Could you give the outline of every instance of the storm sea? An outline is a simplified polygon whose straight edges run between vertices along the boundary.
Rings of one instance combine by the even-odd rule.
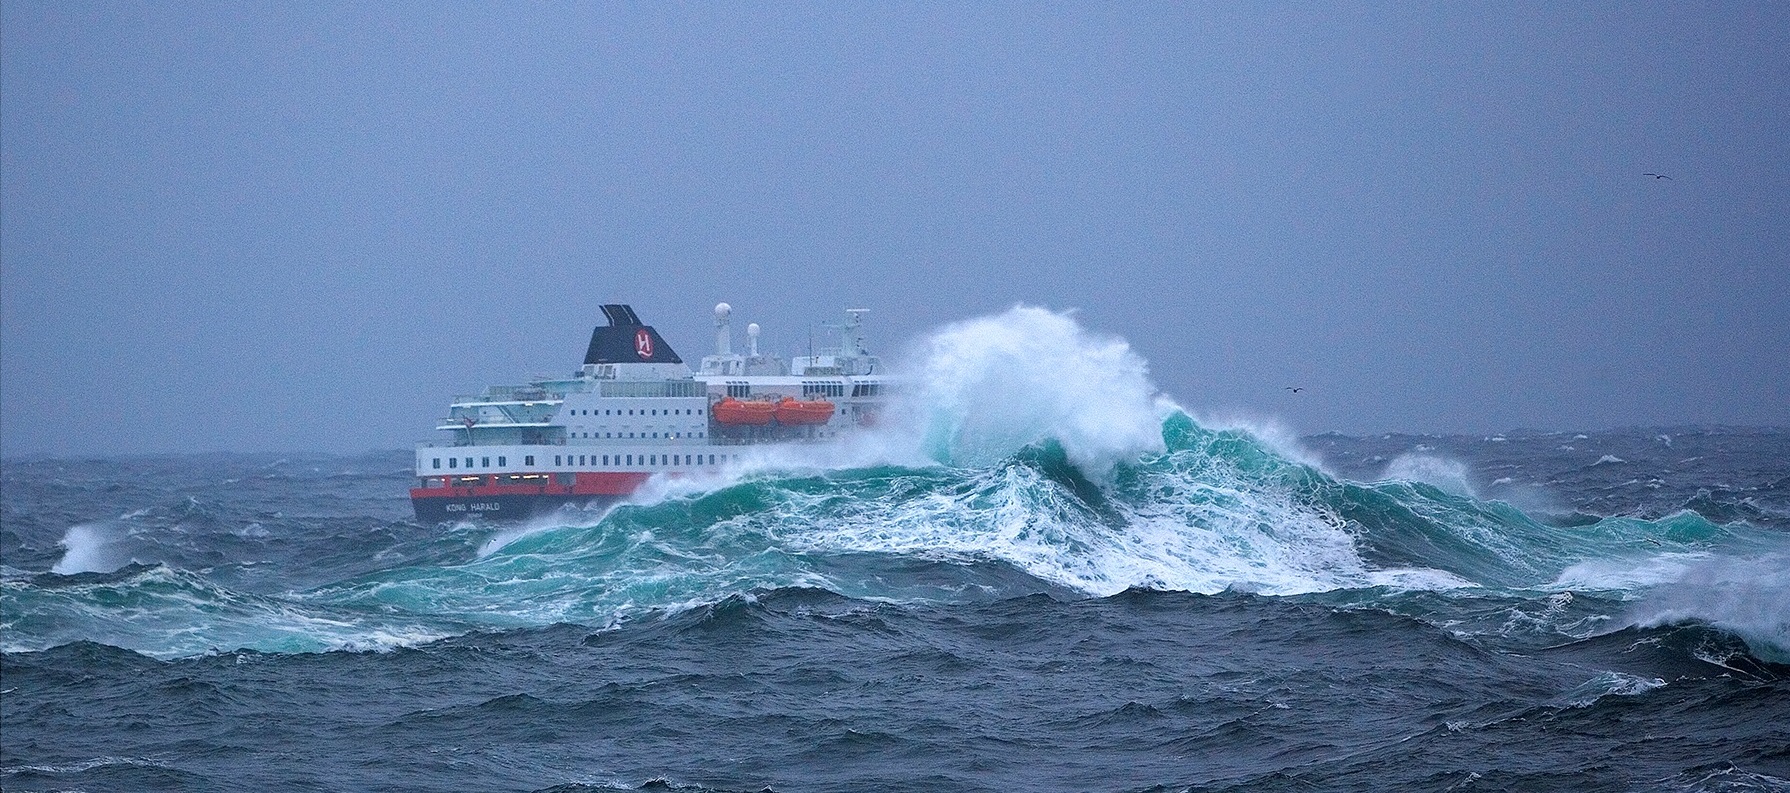
[[[1156,395],[1127,349],[1067,330],[1098,377],[1030,384],[995,360],[941,362],[918,391],[932,409],[908,456],[887,439],[853,448],[774,451],[713,476],[661,481],[614,509],[516,525],[419,525],[410,514],[411,453],[8,459],[1,468],[0,784],[5,790],[852,791],[1734,791],[1790,789],[1790,430],[1695,427],[1461,436],[1293,436],[1258,425],[1197,417]],[[1009,388],[982,414],[959,397]]]

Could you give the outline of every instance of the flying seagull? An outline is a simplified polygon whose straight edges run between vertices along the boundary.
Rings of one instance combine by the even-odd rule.
[[[1653,173],[1644,173],[1643,176],[1649,176],[1653,177],[1657,179],[1662,179],[1671,180],[1672,177],[1663,174]]]
[[[1297,393],[1305,389],[1302,387],[1293,387],[1289,386],[1284,389],[1296,393]]]

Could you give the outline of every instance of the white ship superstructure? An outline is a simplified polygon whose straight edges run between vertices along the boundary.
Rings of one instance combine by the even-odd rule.
[[[582,365],[571,376],[534,378],[525,385],[488,387],[481,395],[456,397],[437,429],[447,438],[418,445],[416,459],[417,486],[410,491],[419,521],[439,521],[475,517],[515,519],[567,507],[600,507],[631,494],[653,475],[676,476],[715,468],[737,459],[746,444],[818,442],[875,420],[888,384],[879,360],[863,347],[861,309],[849,309],[838,347],[789,360],[759,352],[757,324],[747,327],[747,353],[732,352],[731,309],[725,302],[715,308],[716,348],[694,372],[657,333],[624,304],[603,305],[607,324],[595,328]]]

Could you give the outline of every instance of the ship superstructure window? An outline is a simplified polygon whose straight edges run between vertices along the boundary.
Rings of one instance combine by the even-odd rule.
[[[481,467],[490,467],[491,463],[489,457],[482,457],[481,460]]]
[[[606,466],[609,465],[609,455],[602,455],[602,464]]]
[[[830,397],[843,397],[845,393],[844,383],[840,382],[816,381],[803,381],[802,386],[803,397],[825,396]]]
[[[531,455],[525,456],[524,465],[529,466],[535,465],[535,458]]]
[[[554,465],[557,466],[563,465],[562,460],[562,456],[556,455],[554,459]]]
[[[442,463],[441,458],[433,458],[432,463],[432,468],[438,469],[442,467]]]
[[[625,456],[626,458],[626,465],[633,466],[633,455],[630,454]]]
[[[880,395],[881,389],[881,383],[859,383],[853,385],[852,392],[852,397],[861,397],[876,396]]]
[[[470,468],[474,466],[474,458],[470,457],[466,457],[464,460],[465,467]]]
[[[507,458],[503,456],[498,456],[498,464],[500,467],[507,466]]]

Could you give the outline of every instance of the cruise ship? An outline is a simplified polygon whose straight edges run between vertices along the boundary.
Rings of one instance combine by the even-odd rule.
[[[630,305],[602,305],[606,323],[594,329],[581,366],[567,377],[535,377],[521,385],[490,386],[476,396],[457,396],[436,428],[442,438],[418,444],[412,501],[418,521],[518,520],[563,510],[598,510],[629,496],[653,476],[687,476],[737,462],[746,445],[821,442],[875,421],[889,384],[879,359],[865,351],[861,332],[865,309],[847,309],[838,347],[788,359],[758,351],[759,325],[748,324],[745,354],[732,352],[731,307],[724,302],[715,307],[715,350],[693,371],[653,327],[642,322]]]

